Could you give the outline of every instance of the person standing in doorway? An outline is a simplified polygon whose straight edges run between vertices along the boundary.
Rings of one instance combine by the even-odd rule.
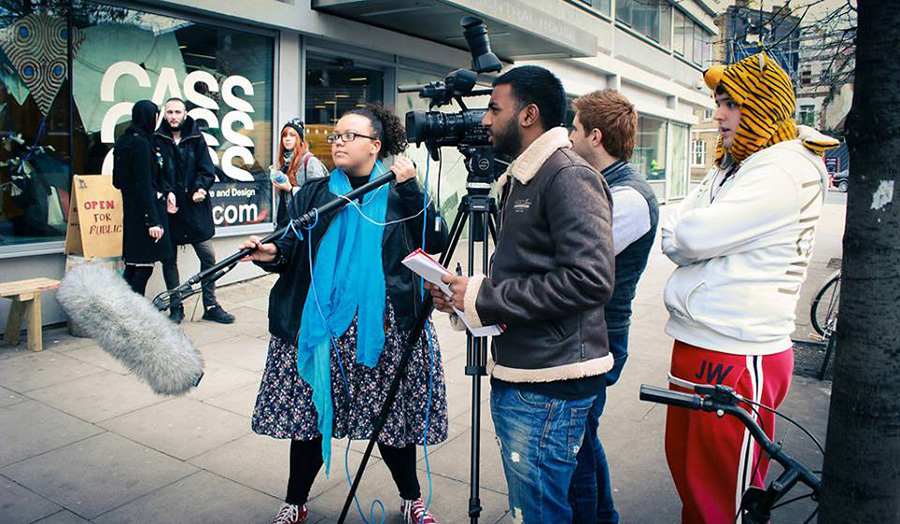
[[[176,250],[172,257],[163,262],[163,272],[167,288],[171,290],[180,284],[177,262],[177,246],[191,245],[199,258],[201,271],[215,265],[215,254],[211,240],[215,232],[209,195],[210,190],[215,180],[215,172],[208,148],[196,122],[186,114],[186,104],[179,98],[171,98],[165,103],[163,120],[156,132],[154,138],[163,159],[164,173],[173,191],[167,195],[167,211],[170,216],[171,238]],[[234,323],[234,316],[228,313],[218,304],[215,293],[215,281],[209,280],[202,284],[202,297],[204,308],[203,319],[225,324]],[[183,304],[172,304],[170,316],[173,322],[180,323],[184,318]]]

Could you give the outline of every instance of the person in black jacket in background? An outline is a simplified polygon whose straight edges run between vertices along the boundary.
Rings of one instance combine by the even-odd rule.
[[[215,179],[214,167],[205,141],[196,122],[187,114],[184,102],[177,97],[167,101],[164,107],[164,118],[155,135],[155,140],[163,159],[164,173],[173,191],[167,195],[167,209],[171,217],[171,238],[175,246],[192,245],[200,261],[201,272],[215,264],[215,254],[211,240],[215,231],[209,194]],[[202,284],[202,296],[204,307],[203,319],[227,324],[234,323],[234,316],[228,313],[218,304],[215,294],[215,281],[209,280]],[[176,250],[171,258],[163,262],[163,270],[167,288],[171,290],[180,284]],[[176,323],[180,323],[184,317],[183,304],[172,304],[170,318]]]
[[[113,185],[122,191],[123,211],[123,258],[125,263],[124,278],[135,292],[144,295],[155,262],[173,257],[173,248],[170,241],[167,221],[165,196],[170,190],[161,173],[160,167],[161,159],[152,144],[152,135],[158,114],[158,108],[152,101],[142,100],[133,105],[131,125],[115,143],[113,177]]]

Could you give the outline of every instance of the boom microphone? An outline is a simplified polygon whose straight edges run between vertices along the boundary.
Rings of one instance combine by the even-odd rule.
[[[203,374],[203,362],[202,357],[185,334],[173,324],[144,297],[135,293],[117,273],[107,267],[90,264],[83,264],[70,270],[61,282],[56,299],[72,320],[86,331],[88,335],[99,343],[100,347],[136,375],[148,383],[155,393],[163,395],[181,395],[198,384]]]

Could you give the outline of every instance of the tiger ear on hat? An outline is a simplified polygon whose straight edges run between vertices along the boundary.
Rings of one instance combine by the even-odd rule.
[[[726,69],[724,65],[713,65],[704,72],[704,81],[709,88],[713,91],[716,90],[724,74]]]

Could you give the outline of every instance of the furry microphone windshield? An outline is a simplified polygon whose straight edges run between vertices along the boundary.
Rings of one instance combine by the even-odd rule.
[[[61,282],[56,299],[72,320],[79,326],[108,353],[136,375],[146,381],[158,395],[182,395],[197,385],[203,374],[202,357],[185,334],[173,324],[144,297],[133,292],[124,280],[113,270],[99,265],[83,264],[70,270]]]

